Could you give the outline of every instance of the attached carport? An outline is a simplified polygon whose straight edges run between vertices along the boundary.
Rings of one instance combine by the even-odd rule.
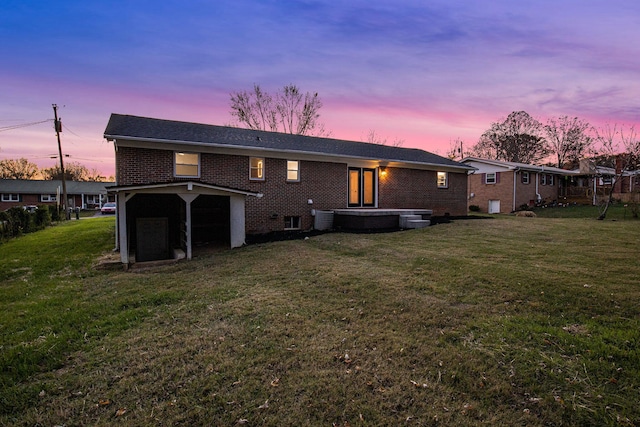
[[[179,257],[182,252],[187,259],[192,259],[194,242],[212,242],[232,248],[243,246],[245,242],[245,201],[247,196],[262,197],[263,194],[189,181],[175,183],[110,187],[109,191],[116,194],[117,201],[116,226],[116,246],[120,253],[121,263],[126,264]]]

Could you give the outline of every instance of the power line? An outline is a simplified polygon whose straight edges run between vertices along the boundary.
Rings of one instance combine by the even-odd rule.
[[[36,122],[26,123],[14,125],[0,127],[0,132],[12,130],[30,126],[32,126],[44,123],[53,121],[53,119],[47,119],[45,120]]]

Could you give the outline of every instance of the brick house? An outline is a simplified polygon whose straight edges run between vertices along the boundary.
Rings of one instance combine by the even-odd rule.
[[[0,179],[0,211],[19,206],[55,205],[62,194],[62,180],[26,180]],[[99,209],[108,198],[106,187],[115,184],[107,182],[66,181],[68,201],[68,206],[73,209],[77,207],[84,209]]]
[[[494,213],[507,213],[515,211],[524,205],[529,206],[534,206],[538,204],[550,204],[562,202],[561,195],[569,177],[577,174],[577,172],[546,166],[541,166],[468,157],[460,162],[476,169],[474,173],[468,175],[468,195],[469,205],[479,206],[481,212]]]
[[[566,189],[566,198],[581,204],[589,204],[596,205],[607,199],[612,190],[614,199],[624,202],[634,202],[636,203],[640,201],[640,170],[623,170],[623,159],[618,155],[615,160],[615,168],[595,164],[593,160],[588,158],[580,160],[579,167],[574,170],[575,174],[571,179]]]
[[[473,168],[425,151],[357,142],[123,115],[112,114],[105,130],[105,138],[114,143],[116,162],[116,185],[109,190],[117,195],[117,243],[123,263],[130,264],[129,254],[135,253],[135,261],[168,258],[182,255],[191,258],[194,245],[214,242],[233,248],[243,245],[248,237],[274,233],[291,232],[319,228],[328,213],[336,217],[326,228],[335,226],[339,216],[361,215],[360,223],[394,221],[397,229],[399,213],[406,209],[410,214],[466,215],[467,174]]]

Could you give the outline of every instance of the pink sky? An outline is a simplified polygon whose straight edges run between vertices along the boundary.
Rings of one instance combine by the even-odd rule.
[[[304,91],[318,92],[324,104],[320,118],[336,139],[364,140],[371,129],[382,138],[404,140],[404,146],[445,154],[454,140],[461,139],[470,147],[491,124],[506,117],[511,111],[524,110],[541,121],[562,115],[577,116],[599,127],[607,123],[634,125],[640,118],[640,36],[640,3],[633,1],[537,1],[524,4],[503,0],[490,2],[436,1],[281,1],[238,0],[233,2],[115,1],[103,6],[78,0],[65,1],[63,5],[43,1],[27,2],[8,0],[0,4],[0,83],[0,158],[26,158],[44,168],[56,164],[57,145],[52,122],[11,130],[5,127],[53,119],[52,103],[57,103],[63,124],[62,145],[68,161],[77,161],[106,175],[114,175],[113,146],[101,137],[111,112],[222,125],[230,123],[229,93],[249,89],[256,83],[271,92],[291,82]]]

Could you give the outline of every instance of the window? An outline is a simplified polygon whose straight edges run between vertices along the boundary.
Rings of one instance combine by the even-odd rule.
[[[287,163],[287,181],[298,181],[300,180],[299,171],[299,161],[292,161],[288,160]]]
[[[42,194],[40,197],[41,202],[55,202],[56,200],[56,195]]]
[[[525,171],[521,172],[521,182],[524,184],[529,184],[530,180],[530,176],[528,171]]]
[[[6,202],[19,202],[20,200],[19,194],[2,194],[1,199],[1,201]]]
[[[493,172],[495,173],[486,173],[485,180],[485,184],[496,184],[497,180],[497,173]]]
[[[547,185],[547,175],[543,174],[541,174],[540,179],[540,184],[543,185]]]
[[[548,175],[548,178],[547,179],[548,185],[554,185],[554,175]]]
[[[175,177],[200,177],[200,157],[199,153],[175,152]]]
[[[446,172],[437,172],[437,187],[440,188],[448,188],[448,173]]]
[[[348,198],[348,207],[371,207],[375,206],[376,174],[375,169],[355,168],[349,168],[348,173],[348,189],[349,193]]]
[[[284,218],[285,222],[284,229],[287,230],[296,230],[300,229],[300,217],[298,216],[285,216]]]
[[[613,179],[614,178],[610,175],[603,175],[603,176],[599,178],[599,185],[612,185]]]
[[[264,180],[264,158],[259,158],[252,157],[250,160],[250,180]]]

